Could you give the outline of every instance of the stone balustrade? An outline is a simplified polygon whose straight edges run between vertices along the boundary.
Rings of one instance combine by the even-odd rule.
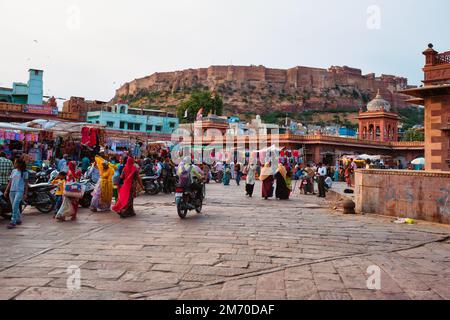
[[[436,60],[435,60],[437,65],[444,64],[450,64],[450,51],[446,51],[448,52],[441,53],[436,55]]]
[[[266,139],[269,143],[273,143],[277,142],[283,145],[286,144],[317,144],[315,143],[325,144],[329,143],[334,144],[366,146],[371,146],[388,149],[424,149],[424,142],[390,142],[367,140],[357,138],[332,136],[317,134],[319,135],[297,135],[289,133],[284,134],[260,135],[225,136],[223,138],[224,143],[228,139],[232,139],[236,142],[242,143],[249,142],[256,142],[262,139]],[[202,141],[205,144],[211,143],[217,140],[217,136],[205,136]]]

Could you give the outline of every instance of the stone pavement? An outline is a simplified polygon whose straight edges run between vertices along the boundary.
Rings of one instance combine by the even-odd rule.
[[[264,200],[260,198],[260,185],[255,186],[255,198],[244,197],[244,186],[207,185],[207,197],[202,216],[191,212],[185,220],[178,219],[171,195],[141,196],[136,199],[137,217],[124,220],[112,213],[93,213],[81,209],[78,222],[56,223],[47,215],[30,212],[26,215],[23,226],[14,230],[6,230],[6,221],[0,221],[0,299],[336,299],[450,299],[450,227],[422,222],[416,225],[399,225],[391,223],[392,218],[365,216],[345,216],[329,208],[329,202],[312,196],[296,196],[289,201]],[[368,290],[366,269],[373,264],[381,268],[381,290]],[[79,266],[81,273],[81,289],[76,291],[67,290],[68,266]]]

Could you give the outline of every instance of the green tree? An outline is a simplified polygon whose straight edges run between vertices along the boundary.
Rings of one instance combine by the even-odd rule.
[[[203,116],[207,115],[211,113],[218,115],[222,115],[223,107],[223,101],[221,97],[217,94],[213,94],[208,91],[198,91],[193,93],[192,93],[188,99],[180,103],[177,108],[177,114],[179,118],[182,123],[189,123],[195,121],[198,111],[203,107]],[[185,116],[187,110],[187,118]]]
[[[416,125],[423,125],[424,121],[424,108],[414,107],[405,107],[407,108],[402,108],[398,110],[398,112],[402,118],[404,125],[405,130],[407,130],[415,126]]]
[[[402,140],[405,141],[424,141],[425,139],[424,133],[425,132],[414,129],[410,128],[412,129],[408,129],[405,133]]]

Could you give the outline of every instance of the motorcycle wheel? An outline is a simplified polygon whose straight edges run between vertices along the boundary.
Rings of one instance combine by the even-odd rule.
[[[222,183],[223,175],[223,173],[221,172],[217,174],[215,178],[215,182],[218,183]]]
[[[37,210],[42,213],[46,214],[52,212],[55,208],[55,200],[51,194],[46,194],[47,198],[48,196],[48,201],[46,204],[38,205],[36,207]]]
[[[4,213],[4,212],[0,207],[0,216],[7,220],[10,220],[11,218],[12,213]]]
[[[185,219],[187,215],[188,211],[187,207],[185,205],[183,209],[183,201],[180,201],[177,205],[177,212],[178,214],[181,219]]]
[[[199,205],[198,203],[195,208],[196,212],[200,214],[202,210],[202,201],[199,201]]]
[[[155,185],[152,186],[145,189],[145,193],[151,195],[155,195],[159,193],[159,188]]]

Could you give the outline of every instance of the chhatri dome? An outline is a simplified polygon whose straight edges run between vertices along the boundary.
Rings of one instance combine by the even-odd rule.
[[[372,112],[383,111],[390,112],[391,108],[391,104],[388,101],[384,100],[380,93],[379,89],[377,95],[373,100],[369,102],[367,106],[367,110],[368,112]]]

